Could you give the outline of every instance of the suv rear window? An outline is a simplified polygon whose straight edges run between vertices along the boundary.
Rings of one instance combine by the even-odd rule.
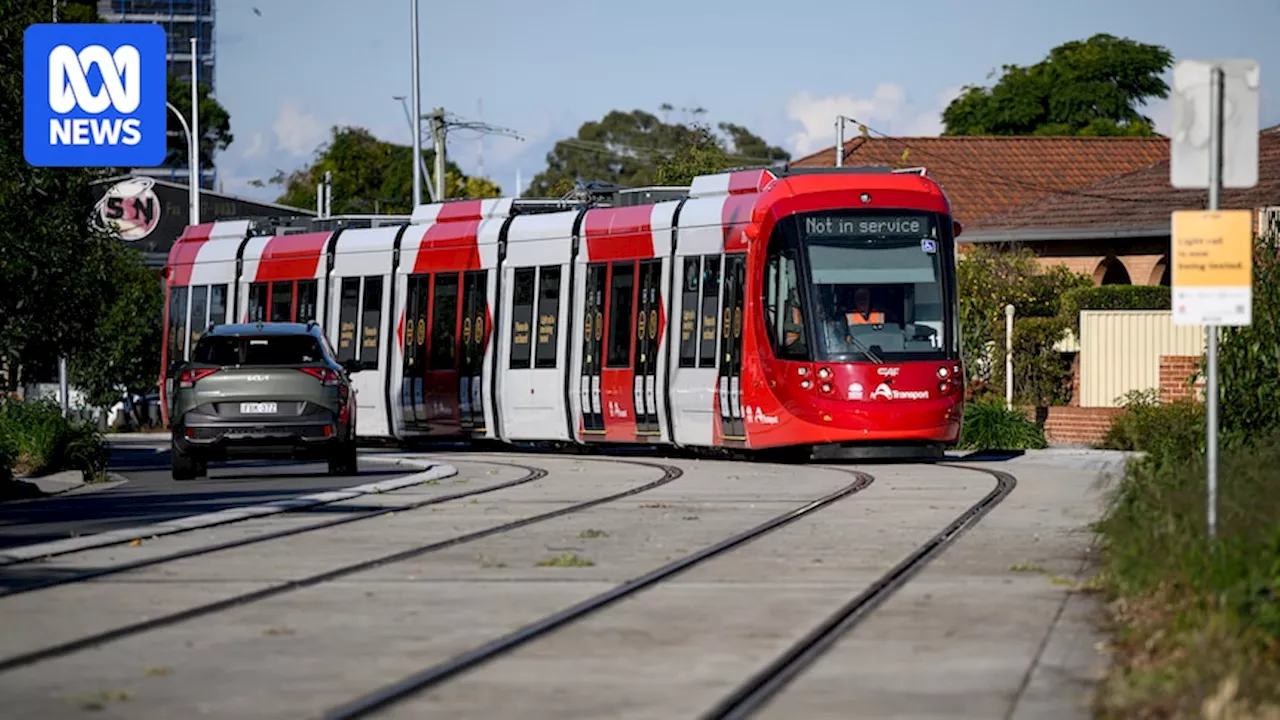
[[[205,336],[198,341],[193,356],[196,363],[225,366],[244,365],[292,365],[314,363],[324,360],[325,356],[320,344],[311,335],[267,335],[263,336]]]

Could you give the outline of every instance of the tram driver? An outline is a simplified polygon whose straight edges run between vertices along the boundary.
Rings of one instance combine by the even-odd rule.
[[[846,322],[850,328],[860,325],[870,325],[878,329],[882,328],[885,322],[885,316],[884,312],[872,309],[872,301],[870,289],[866,287],[858,287],[853,293],[853,311],[845,313]]]

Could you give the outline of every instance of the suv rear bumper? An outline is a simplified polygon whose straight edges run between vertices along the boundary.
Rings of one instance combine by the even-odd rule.
[[[346,429],[337,424],[336,419],[299,418],[259,419],[252,421],[233,421],[189,413],[187,417],[173,426],[173,441],[180,451],[208,459],[232,456],[247,457],[307,456],[326,453],[333,445],[349,440]]]

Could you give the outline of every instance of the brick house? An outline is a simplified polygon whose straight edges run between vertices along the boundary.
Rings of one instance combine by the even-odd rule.
[[[971,231],[984,227],[984,218],[1009,213],[1057,193],[1075,190],[1168,158],[1168,138],[967,136],[888,138],[860,136],[845,143],[844,164],[901,167],[924,166],[945,187],[956,219],[965,227],[961,242],[966,242]],[[830,167],[835,165],[835,146],[791,162],[795,167]]]
[[[1058,191],[1016,209],[982,218],[975,227],[968,228],[962,237],[965,242],[1016,242],[1034,250],[1044,263],[1061,264],[1091,276],[1096,284],[1170,285],[1169,255],[1171,215],[1173,211],[1207,208],[1207,190],[1175,190],[1170,183],[1169,161],[1167,156],[1145,166],[1077,188]],[[1280,223],[1280,125],[1263,130],[1259,137],[1259,181],[1253,189],[1223,189],[1220,207],[1255,210],[1255,229],[1261,224]]]

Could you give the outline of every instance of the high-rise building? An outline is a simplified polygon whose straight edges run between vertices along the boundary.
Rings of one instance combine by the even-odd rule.
[[[97,7],[99,18],[105,22],[153,23],[164,27],[168,40],[167,60],[170,77],[180,82],[189,82],[191,74],[190,38],[197,37],[199,83],[209,85],[211,94],[216,95],[216,56],[214,38],[215,14],[215,0],[98,0]],[[186,184],[188,180],[189,168],[184,154],[182,158],[164,167],[135,169],[134,173]],[[213,189],[218,178],[215,165],[201,168],[200,186],[204,189]]]

